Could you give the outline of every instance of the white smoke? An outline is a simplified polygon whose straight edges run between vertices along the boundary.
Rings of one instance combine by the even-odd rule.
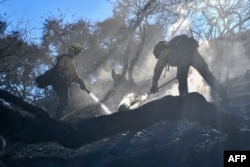
[[[210,88],[206,82],[205,82],[203,78],[195,69],[191,67],[189,73],[188,80],[188,84],[189,92],[197,92],[201,93],[209,102],[211,99],[210,92]]]
[[[137,95],[134,93],[130,93],[126,95],[125,95],[121,101],[119,105],[120,110],[122,106],[124,110],[125,109],[133,109],[138,107],[144,103],[147,99],[148,98],[148,94],[146,93],[143,95]]]
[[[190,21],[191,23],[190,19],[181,19],[179,20],[175,23],[171,25],[169,29],[168,28],[167,36],[171,37],[173,36],[187,33],[187,32],[190,28]]]
[[[153,75],[154,69],[154,67],[157,61],[154,56],[152,52],[148,52],[144,57],[143,55],[143,60],[144,60],[140,66],[135,68],[134,71],[135,80],[139,82],[147,80],[151,80]]]

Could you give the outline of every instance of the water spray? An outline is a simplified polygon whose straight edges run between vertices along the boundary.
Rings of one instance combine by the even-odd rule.
[[[112,112],[106,107],[107,106],[100,102],[100,101],[93,93],[86,88],[84,90],[86,91],[97,104],[100,105],[103,110],[106,114],[112,114]]]
[[[88,93],[95,102],[99,104],[106,114],[112,114],[112,112],[106,107],[107,106],[100,102],[100,101],[92,92],[88,92]]]
[[[100,101],[94,94],[85,88],[84,90],[88,93],[93,100],[99,105],[100,105],[100,106],[103,110],[105,113],[105,114],[109,115],[107,114],[112,114],[112,112],[106,107],[107,106],[100,102]],[[63,120],[74,114],[77,110],[75,110],[75,111],[70,113],[62,118],[60,119]]]

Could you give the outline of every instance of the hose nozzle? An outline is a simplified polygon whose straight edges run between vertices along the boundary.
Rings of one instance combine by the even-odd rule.
[[[90,92],[87,88],[83,89],[89,94],[90,94]]]

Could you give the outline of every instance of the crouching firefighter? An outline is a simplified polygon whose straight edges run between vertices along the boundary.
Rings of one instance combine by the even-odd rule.
[[[199,45],[197,41],[193,37],[189,37],[186,35],[182,35],[174,37],[170,42],[162,41],[158,42],[154,48],[153,53],[156,59],[158,59],[154,69],[154,73],[152,82],[152,86],[150,92],[154,93],[158,92],[158,81],[165,66],[167,68],[171,66],[177,67],[177,73],[176,78],[179,84],[178,86],[179,94],[182,96],[187,95],[188,91],[187,79],[190,66],[194,67],[200,74],[205,80],[211,88],[215,90],[223,99],[227,99],[227,94],[222,86],[214,76],[209,69],[208,66],[203,58],[200,54],[198,50]]]
[[[53,68],[49,70],[42,75],[37,77],[36,80],[38,87],[43,88],[51,84],[59,99],[59,101],[55,114],[54,118],[58,119],[62,118],[67,107],[68,107],[69,99],[69,86],[71,82],[73,82],[78,83],[81,89],[87,91],[85,92],[89,93],[83,81],[79,76],[76,70],[76,68],[73,61],[74,57],[80,54],[82,49],[81,45],[78,43],[74,43],[68,47],[68,53],[66,54],[58,55],[56,63]]]

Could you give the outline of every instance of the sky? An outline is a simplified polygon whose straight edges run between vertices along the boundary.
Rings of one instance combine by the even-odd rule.
[[[98,1],[92,0],[6,0],[2,4],[3,0],[0,0],[0,18],[7,18],[7,21],[11,23],[12,29],[24,27],[27,27],[35,29],[41,29],[42,27],[43,20],[49,16],[53,15],[58,16],[62,13],[65,21],[70,22],[76,20],[80,18],[94,22],[98,21],[102,21],[112,15],[112,6],[108,0],[96,0]]]

